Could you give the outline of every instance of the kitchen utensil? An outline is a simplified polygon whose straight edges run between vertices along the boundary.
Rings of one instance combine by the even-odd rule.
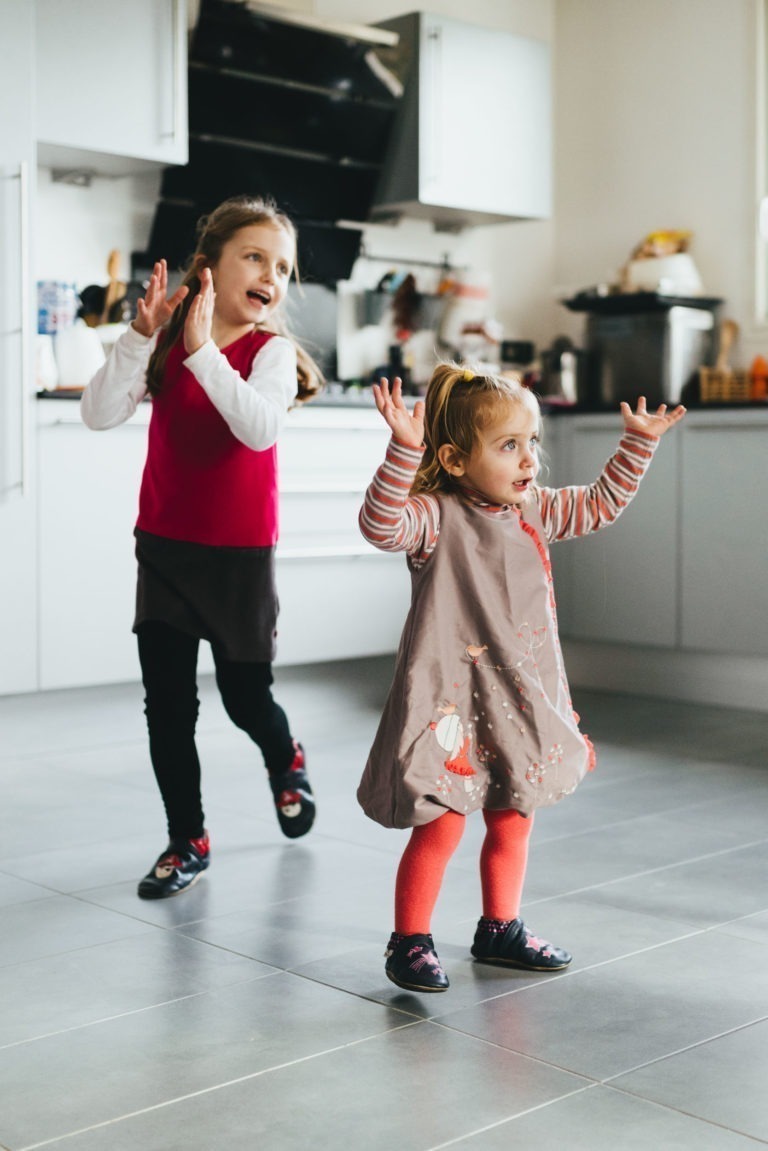
[[[718,354],[714,367],[701,367],[699,371],[700,398],[702,403],[723,402],[746,402],[750,399],[751,383],[748,370],[731,370],[729,363],[730,354],[739,332],[738,324],[730,319],[725,319],[721,325]]]
[[[109,322],[111,310],[116,303],[125,296],[126,284],[119,280],[120,252],[115,249],[109,253],[107,263],[108,283],[106,289],[104,306],[101,318],[102,323]]]

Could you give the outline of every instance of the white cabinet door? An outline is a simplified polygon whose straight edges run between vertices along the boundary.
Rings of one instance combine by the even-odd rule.
[[[299,664],[393,653],[396,649],[407,613],[410,595],[410,581],[404,556],[387,554],[370,549],[371,555],[328,555],[302,558],[282,555],[278,552],[276,574],[280,604],[276,663],[281,664]]]
[[[768,656],[768,522],[765,505],[768,488],[768,427],[764,421],[757,423],[746,413],[738,420],[723,424],[692,424],[684,429],[682,500],[682,641],[684,648],[750,655]]]
[[[34,54],[34,15],[26,0],[4,0],[0,7],[0,42],[5,48],[0,76],[0,108],[4,109],[0,147],[0,694],[33,690],[37,685],[36,540],[33,421],[34,405],[31,320],[33,303],[29,270],[32,265],[29,222],[34,174],[34,149],[31,82]]]
[[[280,540],[277,551],[277,583],[281,609],[278,624],[277,663],[303,663],[389,653],[396,649],[410,599],[410,581],[404,556],[379,552],[364,541],[357,524],[365,490],[384,457],[390,433],[376,411],[335,410],[312,407],[293,412],[279,442],[280,498]]]
[[[135,680],[140,676],[135,641],[131,631],[135,598],[136,566],[132,548],[140,478],[146,451],[146,427],[130,423],[106,432],[94,433],[75,421],[74,402],[46,401],[46,409],[66,408],[66,420],[57,421],[55,415],[40,426],[39,447],[40,471],[40,685],[43,689]]]
[[[40,163],[51,166],[83,165],[116,174],[132,170],[137,166],[114,159],[119,158],[181,165],[187,162],[186,0],[84,0],[36,0],[37,90],[37,134]]]
[[[555,582],[560,610],[560,629],[563,636],[575,639],[671,648],[677,644],[678,614],[677,610],[678,518],[677,469],[679,440],[673,435],[661,444],[635,499],[614,524],[588,537],[560,542],[552,547]],[[558,463],[558,483],[588,483],[595,479],[618,445],[621,429],[620,419],[611,420],[609,427],[598,417],[569,417],[566,432],[570,460],[569,475]]]
[[[425,14],[421,27],[420,112],[420,197],[424,203],[525,218],[547,217],[551,211],[551,96],[549,46],[544,42]]]
[[[81,423],[75,402],[48,400],[40,402],[40,686],[45,689],[138,680],[140,672],[132,628],[136,574],[133,533],[146,448],[148,410],[145,404],[130,422],[105,432],[91,432]],[[356,522],[364,491],[383,455],[389,433],[375,412],[360,416],[317,409],[292,413],[280,442],[281,500],[281,537],[277,555],[277,579],[281,608],[278,629],[278,663],[306,663],[395,651],[407,610],[411,587],[404,558],[378,552],[363,541]],[[198,670],[209,673],[213,666],[209,645],[201,644]]]

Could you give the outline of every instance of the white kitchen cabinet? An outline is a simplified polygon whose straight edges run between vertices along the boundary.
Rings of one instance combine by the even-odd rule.
[[[81,423],[76,402],[40,400],[40,685],[44,689],[136,680],[140,674],[132,629],[135,593],[134,527],[150,410],[144,404],[130,422],[105,432],[92,432]],[[276,563],[281,610],[278,625],[278,663],[287,664],[350,658],[395,651],[407,609],[411,585],[403,556],[382,554],[365,543],[356,524],[364,491],[383,456],[389,434],[375,411],[334,410],[309,406],[291,413],[279,445],[281,534]],[[208,673],[213,667],[208,644],[201,644],[199,670]]]
[[[391,653],[396,649],[410,599],[410,579],[403,555],[382,553],[364,541],[357,524],[365,490],[384,457],[390,433],[375,410],[335,409],[309,405],[292,413],[280,443],[280,541],[277,551],[277,580],[282,612],[278,624],[278,662],[290,664]]]
[[[682,479],[681,591],[682,643],[687,648],[716,652],[768,656],[768,521],[764,507],[768,484],[768,413],[758,422],[752,409],[740,416],[732,411],[716,423],[692,424],[684,430]]]
[[[4,55],[0,78],[0,106],[4,109],[0,148],[0,556],[0,693],[32,691],[37,685],[36,518],[34,475],[34,397],[31,365],[34,346],[31,325],[33,301],[30,271],[32,264],[30,217],[35,167],[32,122],[34,38],[34,19],[26,0],[4,0],[0,7],[0,43],[14,47]]]
[[[677,644],[678,499],[677,476],[680,431],[663,440],[634,500],[614,524],[589,536],[552,545],[552,559],[562,635],[575,639],[671,648]],[[559,456],[555,463],[557,484],[588,484],[596,478],[617,447],[623,426],[619,416],[567,416],[558,418]]]
[[[39,467],[40,481],[40,688],[46,689],[138,679],[139,667],[132,627],[136,578],[133,532],[137,511],[139,486],[146,450],[147,420],[135,420],[105,432],[92,432],[80,422],[77,402],[65,400],[40,401]]]
[[[401,215],[426,218],[449,230],[513,219],[546,218],[551,214],[552,134],[550,50],[546,42],[421,12],[386,21],[380,26],[398,33],[401,41],[388,58],[386,51],[380,52],[405,87],[371,217],[375,219]]]
[[[36,30],[37,135],[40,164],[51,167],[86,167],[104,174],[122,175],[149,164],[185,164],[187,160],[187,0],[118,0],[35,0]]]
[[[572,686],[768,711],[768,587],[764,575],[768,553],[768,530],[762,510],[762,494],[768,484],[768,409],[737,409],[689,412],[683,424],[663,439],[635,500],[615,526],[584,540],[554,546],[552,554],[566,664]],[[610,416],[561,416],[555,420],[559,451],[553,481],[557,484],[588,481],[611,446]]]

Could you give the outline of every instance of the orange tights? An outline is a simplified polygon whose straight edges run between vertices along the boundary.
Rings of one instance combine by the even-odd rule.
[[[448,862],[460,842],[465,827],[465,817],[453,811],[447,812],[429,823],[414,828],[399,865],[396,882],[395,901],[395,931],[404,935],[430,933],[431,919]],[[480,856],[483,917],[510,921],[518,916],[527,862],[529,839],[534,817],[525,818],[515,811],[483,811],[486,827],[486,834]]]

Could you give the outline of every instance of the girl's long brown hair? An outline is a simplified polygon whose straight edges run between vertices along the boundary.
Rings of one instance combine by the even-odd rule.
[[[520,404],[539,411],[535,395],[515,378],[487,374],[466,365],[445,362],[437,365],[431,377],[425,399],[425,451],[411,488],[411,494],[455,490],[455,481],[440,463],[437,453],[442,445],[449,444],[465,457],[470,455],[481,430],[491,424],[503,405]]]
[[[190,289],[188,294],[174,312],[151,356],[147,371],[147,384],[150,395],[157,395],[161,388],[167,359],[171,349],[182,338],[185,321],[193,300],[200,290],[199,272],[204,267],[215,267],[220,258],[223,247],[240,229],[252,225],[268,225],[282,229],[292,238],[296,247],[296,230],[291,220],[269,199],[239,195],[225,201],[209,214],[198,221],[196,249],[181,282]],[[273,313],[268,324],[262,329],[288,338],[296,349],[297,361],[298,403],[305,402],[317,394],[324,384],[323,374],[317,364],[290,332],[282,315]]]

